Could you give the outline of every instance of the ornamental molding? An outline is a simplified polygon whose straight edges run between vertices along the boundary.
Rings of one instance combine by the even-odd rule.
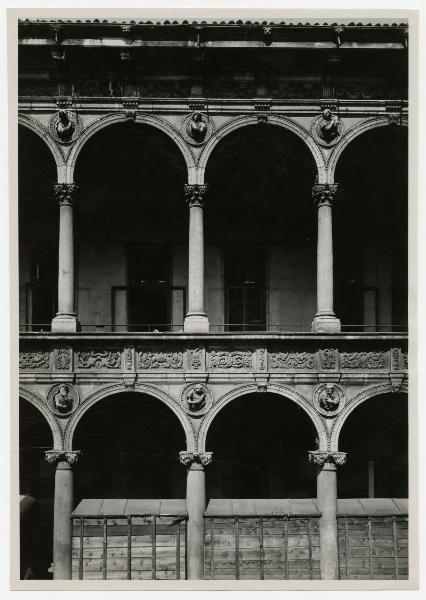
[[[72,206],[78,189],[77,185],[73,183],[55,183],[53,185],[55,198],[60,206],[67,205]]]
[[[56,356],[56,369],[61,370],[71,370],[71,348],[58,348]]]
[[[340,360],[341,368],[348,369],[381,369],[385,368],[386,361],[384,352],[357,352],[353,353],[340,353]]]
[[[79,351],[77,357],[77,368],[86,369],[117,369],[121,367],[122,358],[121,356],[121,352],[117,350],[112,351],[106,350],[91,350],[89,351]]]
[[[401,355],[402,369],[407,370],[408,368],[408,352],[402,352]]]
[[[30,370],[46,369],[46,370],[50,368],[50,351],[35,351],[31,352],[19,352],[19,368],[22,369],[32,369]]]
[[[203,369],[202,368],[203,364],[203,350],[199,348],[195,348],[197,349],[190,349],[189,352],[189,368],[195,370]]]
[[[205,199],[207,192],[208,188],[208,184],[185,184],[184,188],[184,192],[185,200],[190,208],[194,206],[204,207]]]
[[[314,361],[314,354],[304,352],[300,353],[271,352],[269,355],[269,364],[271,369],[314,369],[315,366]]]
[[[316,450],[314,451],[309,451],[309,461],[322,468],[326,464],[333,464],[337,466],[343,465],[346,463],[347,453],[343,452],[328,452]]]
[[[47,405],[53,414],[58,417],[68,417],[76,410],[80,402],[78,392],[73,386],[68,383],[58,383],[49,390],[47,397]]]
[[[317,207],[324,206],[331,206],[336,196],[338,189],[338,184],[334,183],[334,184],[327,183],[325,184],[321,184],[315,183],[312,189],[312,197],[314,202]]]
[[[212,463],[213,457],[213,452],[208,452],[198,453],[186,451],[181,451],[179,454],[179,460],[184,466],[191,467],[194,463],[206,466]]]
[[[209,354],[209,367],[213,369],[253,369],[253,351],[235,351],[231,352],[223,351],[211,351]]]
[[[181,369],[183,366],[183,352],[138,352],[137,365],[139,369],[147,370],[152,369],[158,370],[165,369],[167,370],[172,369]]]
[[[337,349],[326,348],[328,349],[322,349],[319,351],[320,355],[320,361],[322,369],[327,370],[333,370],[337,368]]]
[[[50,117],[48,126],[51,137],[60,144],[65,145],[73,144],[81,134],[83,127],[81,120],[77,112],[67,109],[62,109]]]
[[[183,389],[180,403],[185,412],[191,416],[197,417],[205,414],[211,407],[213,403],[213,397],[212,393],[207,386],[198,382],[189,385]]]
[[[71,465],[75,464],[82,453],[79,450],[75,451],[51,450],[45,452],[45,458],[49,463],[53,464],[61,462],[65,462]]]
[[[126,370],[131,371],[133,368],[133,349],[131,348],[127,348],[125,351],[125,362]]]
[[[327,418],[335,417],[338,414],[343,410],[345,403],[345,395],[343,389],[334,383],[325,383],[320,385],[314,390],[313,397],[313,404],[318,413]]]

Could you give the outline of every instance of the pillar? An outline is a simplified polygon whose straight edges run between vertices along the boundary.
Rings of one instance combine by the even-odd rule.
[[[180,453],[180,460],[187,468],[187,481],[186,504],[188,516],[187,527],[187,579],[192,580],[199,580],[204,579],[204,514],[206,507],[205,476],[205,472],[204,467],[212,462],[212,453],[208,452],[199,454],[184,451]]]
[[[80,451],[68,452],[52,450],[46,452],[46,461],[56,464],[55,481],[54,512],[53,553],[53,579],[66,580],[72,580],[72,529],[71,514],[73,507],[73,476],[72,465],[77,461]]]
[[[191,332],[202,333],[209,331],[209,324],[204,307],[204,241],[203,210],[205,197],[207,190],[207,185],[185,185],[185,198],[189,207],[189,235],[188,248],[189,252],[188,263],[188,310],[184,325],[184,332]]]
[[[59,204],[59,241],[58,264],[58,311],[55,317],[52,321],[52,331],[64,333],[69,332],[75,332],[77,329],[77,318],[74,305],[74,239],[73,216],[73,204],[77,189],[76,184],[66,183],[54,184],[54,191],[56,199]]]
[[[311,451],[309,454],[309,460],[317,465],[317,500],[318,508],[321,513],[320,522],[320,563],[321,579],[330,580],[334,580],[339,579],[338,560],[337,510],[337,481],[336,466],[344,464],[346,459],[346,453],[340,452],[331,453],[319,451]]]
[[[337,184],[314,184],[312,191],[313,199],[318,211],[317,259],[317,311],[312,326],[312,331],[319,333],[331,333],[340,332],[341,328],[340,320],[336,318],[333,308],[333,251],[332,228],[332,203],[337,191]]]

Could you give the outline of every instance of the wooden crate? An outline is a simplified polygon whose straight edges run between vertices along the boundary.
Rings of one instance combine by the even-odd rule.
[[[145,516],[131,516],[115,518],[106,516],[97,518],[73,517],[73,542],[72,575],[73,579],[184,579],[186,575],[185,563],[186,521],[181,517],[149,515]]]
[[[339,568],[339,579],[408,579],[408,516],[347,516],[338,518]]]

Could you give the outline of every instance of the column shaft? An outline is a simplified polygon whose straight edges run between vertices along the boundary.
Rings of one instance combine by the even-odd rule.
[[[323,467],[318,469],[317,482],[317,494],[318,508],[322,514],[320,518],[320,559],[321,579],[334,580],[339,578],[338,565],[338,548],[337,525],[337,486],[336,467],[334,464],[326,462]]]
[[[189,247],[188,280],[188,299],[189,303],[188,310],[188,315],[205,316],[204,305],[204,242],[203,219],[203,208],[199,205],[194,205],[190,207],[189,224]]]
[[[65,461],[59,461],[56,468],[55,479],[54,518],[53,553],[53,579],[69,580],[72,579],[72,524],[70,516],[73,508],[73,474],[71,466]]]
[[[193,462],[187,472],[187,493],[186,502],[188,515],[187,530],[187,579],[194,580],[204,579],[204,514],[206,507],[205,480],[205,473],[203,465],[195,462]]]

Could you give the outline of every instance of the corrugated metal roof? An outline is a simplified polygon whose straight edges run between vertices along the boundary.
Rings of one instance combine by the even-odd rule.
[[[74,517],[122,516],[139,515],[151,515],[158,516],[162,515],[183,516],[187,516],[186,503],[185,499],[83,499],[74,510],[71,516]]]
[[[286,21],[274,20],[241,20],[237,19],[233,20],[191,20],[183,19],[179,20],[169,19],[154,21],[156,20],[120,19],[81,18],[79,19],[19,19],[19,23],[58,24],[94,24],[129,25],[182,26],[275,26],[298,27],[329,27],[333,26],[360,27],[406,27],[408,24],[408,20],[370,19],[335,19],[321,20],[313,19],[309,21],[295,19]]]

